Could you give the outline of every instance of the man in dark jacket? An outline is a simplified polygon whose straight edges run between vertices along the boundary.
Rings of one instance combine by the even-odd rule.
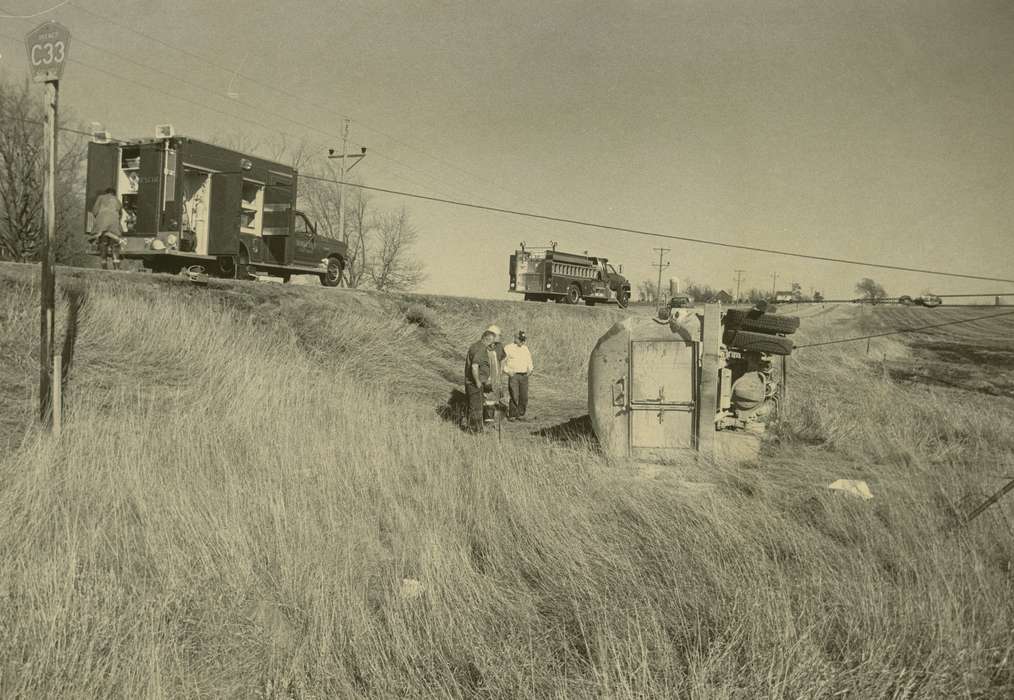
[[[486,396],[494,394],[499,385],[500,363],[503,359],[502,350],[498,343],[500,332],[496,326],[490,326],[483,333],[480,340],[470,346],[466,354],[465,369],[465,390],[468,408],[468,429],[473,432],[481,432],[483,428]]]

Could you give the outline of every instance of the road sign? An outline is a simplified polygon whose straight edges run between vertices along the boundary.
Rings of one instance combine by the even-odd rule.
[[[54,21],[49,21],[34,29],[26,35],[26,45],[30,69],[34,82],[47,82],[60,80],[67,57],[71,35],[69,31],[60,24]]]

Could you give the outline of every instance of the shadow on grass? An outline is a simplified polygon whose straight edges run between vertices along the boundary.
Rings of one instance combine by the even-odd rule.
[[[587,414],[582,416],[570,419],[563,423],[535,431],[531,434],[536,436],[546,438],[552,441],[571,445],[577,443],[598,445],[589,416]]]
[[[451,390],[447,402],[438,406],[436,410],[437,415],[443,420],[454,425],[463,431],[467,430],[467,419],[468,411],[466,394],[460,389],[456,388]]]

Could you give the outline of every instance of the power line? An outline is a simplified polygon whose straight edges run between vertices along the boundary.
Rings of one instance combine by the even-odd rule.
[[[484,205],[353,183],[345,183],[346,185],[379,192],[451,205],[542,220],[659,238],[769,254],[836,263],[958,278],[1001,282],[1014,284],[1014,279],[990,277],[863,261],[787,251],[727,242],[710,240],[598,223],[575,219],[547,215]],[[308,179],[317,179],[332,182],[338,182],[307,175]]]
[[[0,19],[18,19],[25,20],[34,18],[56,10],[72,1],[70,0],[63,0],[55,5],[47,9],[35,12],[35,13],[24,15],[18,15],[10,14],[0,15]]]
[[[103,15],[72,1],[73,6],[98,20],[110,23],[133,33],[141,37],[187,56],[206,65],[210,65],[228,73],[233,76],[237,76],[266,90],[277,93],[311,106],[330,115],[336,115],[343,119],[351,119],[348,115],[309,100],[302,96],[275,85],[267,83],[216,62],[211,58],[181,47],[122,23],[113,18]],[[470,172],[439,156],[434,155],[409,143],[391,134],[371,126],[360,120],[352,120],[364,128],[401,144],[427,157],[438,161],[473,178],[482,179],[500,189],[506,191],[503,187],[480,175]],[[431,173],[411,165],[374,149],[377,156],[427,176],[433,177]],[[451,187],[447,182],[434,178],[438,182]],[[363,144],[353,144],[359,146]]]
[[[343,119],[350,119],[366,129],[387,138],[429,158],[442,163],[472,178],[478,178],[509,194],[516,195],[497,183],[483,176],[470,171],[438,155],[433,154],[397,136],[384,131],[332,108],[314,102],[276,85],[267,83],[216,62],[209,58],[193,51],[183,48],[124,24],[113,18],[103,15],[72,1],[73,6],[96,19],[105,21],[132,32],[141,37],[188,56],[202,63],[211,65],[234,76],[238,76],[251,83],[270,91],[292,98],[328,114],[338,116]],[[401,165],[414,169],[410,165],[391,159]]]
[[[842,339],[826,341],[795,346],[795,350],[858,341],[899,334],[909,333],[990,319],[1014,315],[1014,311],[1007,311],[1001,313],[985,315],[973,318],[902,329],[886,332]]]
[[[564,223],[647,236],[770,254],[844,264],[960,278],[1014,283],[1014,280],[940,271],[800,253],[690,237],[608,225],[568,218],[545,215],[462,201],[352,183],[304,174],[304,178],[339,184],[343,184],[368,190],[458,206],[560,223]],[[75,59],[67,59],[71,62],[124,81],[136,84],[160,94],[207,109],[231,118],[247,122],[268,130],[298,139],[299,136],[273,128],[260,122],[226,112],[196,101],[156,89],[144,83]],[[140,32],[136,33],[168,46],[165,42],[150,37]],[[203,89],[208,89],[181,79],[181,81]],[[16,41],[14,37],[4,34],[0,34],[11,40]],[[294,121],[288,120],[307,128],[312,128]],[[185,54],[191,53],[178,48]],[[774,272],[773,281],[778,276]]]

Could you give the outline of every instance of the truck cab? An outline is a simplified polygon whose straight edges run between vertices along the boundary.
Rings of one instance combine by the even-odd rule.
[[[168,135],[156,139],[114,143],[89,143],[86,205],[89,212],[98,194],[109,187],[114,188],[124,207],[122,257],[141,260],[144,267],[155,272],[177,273],[182,269],[198,265],[211,274],[239,279],[273,275],[287,281],[296,274],[316,275],[325,286],[337,286],[341,279],[347,247],[344,242],[320,236],[315,226],[303,212],[296,210],[298,173],[293,167],[187,138]]]

